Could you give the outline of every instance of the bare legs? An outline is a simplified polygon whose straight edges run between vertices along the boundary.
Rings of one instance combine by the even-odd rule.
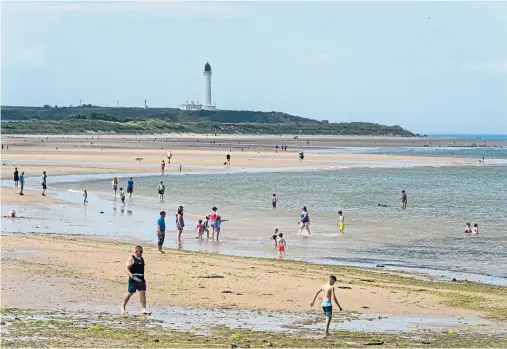
[[[146,310],[146,291],[139,291],[140,296],[141,310],[141,314],[152,314]],[[126,315],[126,306],[128,302],[133,294],[134,293],[128,293],[123,297],[121,309],[121,313],[122,315]]]
[[[332,316],[326,316],[325,331],[325,336],[329,336],[330,335],[329,330],[330,325],[332,318]]]

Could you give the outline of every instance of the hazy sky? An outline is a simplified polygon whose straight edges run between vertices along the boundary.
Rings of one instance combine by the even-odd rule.
[[[398,124],[415,132],[507,133],[507,2],[283,2],[2,2],[1,47],[2,105],[78,105],[80,97],[87,104],[115,106],[118,99],[121,106],[142,106],[146,96],[149,106],[175,107],[187,100],[204,101],[204,65],[208,60],[213,69],[212,94],[218,108],[272,111],[281,111],[301,116],[334,121],[368,121],[391,125]]]

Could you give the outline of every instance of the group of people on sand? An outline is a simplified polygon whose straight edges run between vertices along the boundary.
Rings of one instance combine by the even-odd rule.
[[[13,173],[13,177],[14,183],[15,188],[20,188],[19,196],[20,195],[24,195],[23,190],[24,192],[25,182],[25,173],[23,170],[20,175],[18,168],[16,166],[15,169]],[[41,178],[42,192],[42,196],[46,196],[45,191],[46,193],[47,187],[47,176],[46,171],[43,171]]]

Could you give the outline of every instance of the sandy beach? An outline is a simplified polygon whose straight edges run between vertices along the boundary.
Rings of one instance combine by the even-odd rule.
[[[393,271],[313,264],[272,259],[238,257],[171,249],[164,255],[156,254],[156,246],[144,244],[147,273],[149,307],[154,309],[154,319],[166,307],[180,307],[202,311],[216,309],[286,314],[293,313],[318,318],[322,312],[318,305],[312,309],[309,305],[316,290],[332,274],[337,275],[337,295],[345,310],[337,321],[344,324],[353,317],[372,316],[389,319],[402,316],[417,318],[440,318],[441,327],[465,332],[474,323],[487,322],[491,330],[503,327],[506,316],[507,292],[505,287],[480,284],[462,281],[452,283],[436,281],[428,277]],[[376,155],[320,152],[313,146],[425,146],[429,139],[319,137],[297,140],[281,137],[289,147],[288,151],[276,150],[275,145],[282,144],[277,137],[206,137],[193,135],[179,138],[165,136],[141,137],[97,136],[81,137],[2,137],[2,144],[10,148],[2,151],[2,180],[6,180],[1,189],[2,212],[10,205],[24,208],[17,223],[32,217],[51,226],[51,217],[30,216],[30,208],[39,208],[60,207],[64,210],[59,219],[65,218],[65,207],[77,207],[76,202],[68,202],[63,197],[51,193],[51,177],[69,175],[143,173],[158,173],[168,150],[173,152],[172,164],[166,167],[166,172],[188,172],[210,171],[220,173],[230,169],[223,165],[226,154],[231,154],[231,168],[259,169],[286,168],[325,170],[331,168],[386,164],[401,168],[415,164],[433,166],[476,166],[476,158]],[[2,286],[1,303],[7,317],[16,309],[24,309],[22,316],[31,319],[27,309],[38,309],[42,312],[73,311],[83,309],[94,317],[98,308],[116,315],[119,311],[120,300],[126,289],[126,278],[123,267],[135,240],[124,241],[110,237],[65,234],[51,230],[52,234],[34,233],[2,234]],[[24,196],[20,196],[10,181],[15,165],[30,179]],[[38,178],[43,170],[48,172],[49,196],[40,196]],[[101,346],[115,345],[116,341],[96,335],[94,344]],[[132,313],[138,312],[138,299],[135,295],[129,308]],[[47,342],[57,346],[67,343],[66,334],[60,333],[56,336],[64,342]],[[430,341],[436,346],[449,344],[443,336]],[[300,344],[304,346],[322,346],[326,344],[312,340]],[[383,339],[389,343],[401,341],[401,335]],[[482,344],[491,343],[480,333],[475,333]],[[304,161],[299,161],[297,155],[302,150],[308,153]],[[430,140],[438,144],[449,145],[453,140]],[[20,344],[18,336],[10,332],[10,341]],[[460,345],[470,346],[477,338],[471,337]],[[214,338],[207,344],[229,345]],[[21,334],[26,323],[22,322],[15,327]],[[269,336],[290,341],[268,330]],[[167,339],[170,346],[183,346],[178,343]],[[468,319],[461,324],[454,324],[455,319]],[[342,346],[345,342],[338,340],[331,345]],[[71,313],[64,316],[67,321],[75,316]],[[300,333],[298,340],[307,336]]]
[[[393,162],[400,166],[418,163],[449,165],[475,164],[477,160],[464,158],[384,155],[318,153],[318,147],[333,146],[339,147],[404,146],[422,146],[430,142],[423,138],[409,139],[405,138],[329,137],[308,137],[296,141],[286,137],[281,139],[273,137],[216,137],[210,136],[204,139],[200,136],[181,138],[157,136],[144,137],[96,136],[64,136],[60,137],[14,136],[3,136],[2,144],[10,148],[2,150],[2,179],[11,179],[14,166],[21,167],[27,177],[38,176],[45,169],[49,175],[102,173],[126,173],[159,172],[162,159],[167,162],[166,153],[171,150],[173,154],[171,166],[166,166],[166,172],[177,172],[182,164],[182,172],[197,171],[205,167],[214,171],[224,171],[225,155],[231,153],[231,164],[237,168],[301,167],[308,168],[328,168],[333,166],[352,167],[366,163]],[[454,141],[437,139],[430,141],[436,145],[451,145]],[[304,162],[299,161],[297,154],[312,148],[312,153],[307,153]],[[287,151],[276,150],[274,146],[283,144],[289,146]],[[469,141],[459,141],[470,145]],[[135,160],[142,157],[142,161]]]

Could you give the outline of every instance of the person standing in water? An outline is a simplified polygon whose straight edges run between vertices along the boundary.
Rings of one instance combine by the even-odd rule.
[[[15,186],[16,189],[18,187],[19,177],[19,172],[16,166],[13,174],[13,178]]]
[[[164,186],[163,181],[160,181],[160,185],[159,183],[158,187],[159,201],[162,202],[163,202],[164,198],[165,188],[165,184]]]
[[[278,247],[279,257],[280,259],[284,258],[286,254],[285,251],[286,242],[284,238],[283,237],[283,233],[279,233]]]
[[[131,198],[133,193],[134,182],[132,178],[132,177],[128,180],[127,185],[127,192],[129,196],[129,198]]]
[[[88,203],[87,198],[88,195],[87,190],[84,190],[84,195],[83,193],[84,199],[84,205],[86,205]]]
[[[343,211],[340,211],[338,212],[339,216],[339,229],[340,233],[344,233],[344,216],[342,212]]]
[[[306,206],[303,206],[302,209],[301,216],[300,214],[301,220],[297,223],[300,224],[299,234],[302,234],[303,229],[307,229],[306,230],[308,233],[308,235],[312,235],[311,234],[309,227],[310,219]]]
[[[123,316],[126,315],[126,306],[132,295],[138,290],[140,295],[141,310],[141,314],[146,315],[152,314],[146,310],[146,282],[144,276],[145,269],[145,265],[144,260],[142,256],[143,250],[141,246],[135,246],[133,253],[128,259],[125,266],[125,271],[129,277],[128,282],[128,287],[127,294],[123,298],[121,308],[121,313]]]
[[[326,317],[325,328],[325,336],[330,336],[329,329],[332,318],[332,299],[333,299],[341,312],[343,310],[336,297],[335,293],[335,289],[333,286],[336,281],[336,277],[332,274],[329,278],[329,282],[321,286],[321,287],[317,292],[311,304],[312,308],[315,302],[315,301],[320,293],[324,292],[322,299],[321,305],[323,310]]]
[[[177,238],[177,242],[180,243],[181,241],[181,237],[183,229],[185,225],[184,224],[183,212],[184,210],[183,206],[179,206],[178,209],[176,216],[176,225],[178,232]]]
[[[401,199],[402,205],[402,209],[406,209],[407,205],[407,195],[405,191],[406,190],[402,190],[402,195]]]
[[[274,241],[274,245],[275,249],[277,247],[278,231],[279,231],[278,228],[275,228],[272,236],[271,239],[272,240]]]
[[[113,194],[113,198],[116,199],[116,197],[118,186],[118,182],[119,182],[117,177],[114,177],[114,178],[112,182],[112,188]]]
[[[217,214],[217,207],[213,207],[212,210],[212,212],[208,215],[209,217],[210,222],[210,226],[212,230],[212,240],[214,240],[215,234],[217,230],[218,226],[217,219],[218,215]]]
[[[20,192],[19,195],[24,195],[23,193],[25,181],[24,174],[24,173],[23,171],[19,177]]]
[[[42,183],[42,187],[43,191],[42,192],[42,196],[46,196],[45,193],[45,192],[47,188],[47,178],[46,171],[43,171],[43,173],[41,179]]]
[[[157,221],[157,234],[158,240],[157,245],[159,254],[160,253],[164,253],[162,249],[163,244],[165,239],[165,232],[166,228],[165,223],[165,218],[166,214],[165,211],[161,211],[159,219]]]
[[[122,187],[120,189],[120,196],[123,206],[125,205],[125,193]]]
[[[277,200],[278,200],[275,193],[274,195],[273,193],[272,200],[272,205],[273,209],[275,209],[277,205]]]

